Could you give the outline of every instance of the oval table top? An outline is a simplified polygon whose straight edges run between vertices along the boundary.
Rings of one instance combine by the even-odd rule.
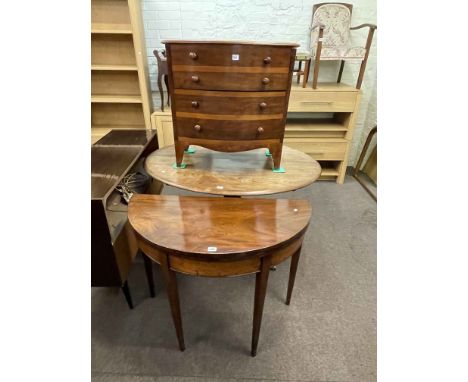
[[[318,162],[305,153],[283,145],[282,159],[281,166],[285,169],[285,173],[276,173],[272,171],[272,158],[265,155],[266,149],[259,149],[241,152],[223,153],[196,146],[189,146],[197,151],[192,154],[184,154],[185,169],[174,168],[175,160],[175,151],[173,146],[167,146],[152,153],[147,158],[145,164],[146,171],[154,178],[166,184],[190,191],[219,195],[230,196],[264,195],[292,191],[308,186],[316,180],[321,174],[321,168]]]
[[[311,207],[309,202],[305,200],[279,199],[254,199],[199,197],[164,195],[135,194],[130,201],[128,211],[129,222],[136,233],[150,244],[170,253],[176,253],[183,257],[194,257],[211,261],[215,261],[245,255],[251,255],[277,247],[297,238],[307,229],[311,214]]]

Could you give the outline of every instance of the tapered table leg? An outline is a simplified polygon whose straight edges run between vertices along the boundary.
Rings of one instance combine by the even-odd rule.
[[[124,293],[125,298],[130,309],[132,309],[134,308],[130,292],[127,280],[126,280],[122,286],[121,288],[123,293]]]
[[[266,293],[268,279],[271,262],[271,256],[266,256],[262,258],[261,271],[256,274],[255,296],[254,303],[254,312],[253,325],[252,338],[251,353],[252,357],[256,356],[260,330]]]
[[[151,298],[155,297],[155,292],[153,274],[152,262],[144,253],[143,255],[144,263],[146,275],[148,283]]]
[[[301,247],[299,247],[299,248],[294,254],[291,258],[290,269],[290,273],[289,277],[287,295],[286,304],[290,306],[291,297],[294,286],[297,269],[301,251]]]
[[[170,269],[167,255],[162,256],[161,267],[162,272],[165,283],[170,305],[171,311],[172,316],[178,340],[180,350],[183,351],[185,350],[185,346],[183,332],[181,315],[179,299],[176,276],[174,272]]]

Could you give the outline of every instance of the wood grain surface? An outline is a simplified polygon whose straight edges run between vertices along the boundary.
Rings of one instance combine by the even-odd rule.
[[[171,45],[172,60],[174,65],[215,66],[257,67],[272,68],[285,67],[289,67],[290,62],[289,57],[289,52],[292,48],[296,48],[297,44],[273,45],[254,44],[256,43],[222,42],[192,42],[182,43],[175,41],[164,41],[161,43]],[[238,54],[237,60],[232,61],[232,54]]]
[[[314,182],[320,176],[321,168],[317,161],[301,151],[295,150],[283,145],[282,164],[286,171],[285,173],[272,173],[272,158],[265,156],[265,149],[260,149],[243,152],[225,153],[214,151],[197,146],[191,146],[197,149],[195,154],[184,154],[184,162],[188,166],[184,169],[175,169],[171,166],[175,163],[174,146],[167,146],[150,154],[146,159],[145,166],[148,173],[154,178],[166,184],[191,191],[219,195],[232,195],[239,196],[272,194],[296,190],[307,186]]]
[[[288,199],[252,199],[178,196],[170,195],[155,195],[135,194],[131,200],[128,211],[129,220],[138,237],[168,253],[176,253],[181,257],[197,257],[211,261],[227,261],[261,253],[265,255],[271,254],[271,250],[275,249],[302,236],[307,228],[311,214],[311,207],[308,201]]]
[[[226,72],[201,72],[195,70],[188,72],[173,72],[174,88],[186,89],[240,91],[256,91],[285,90],[289,87],[288,73],[248,73]]]
[[[286,92],[252,92],[248,93],[244,92],[211,91],[189,90],[177,89],[175,92],[175,97],[178,107],[177,112],[206,113],[218,115],[221,114],[234,114],[238,116],[247,115],[258,115],[281,114],[285,112],[284,108]]]
[[[257,116],[251,116],[257,119],[253,120],[226,118],[223,120],[212,119],[210,115],[205,115],[201,116],[194,114],[193,118],[185,117],[177,117],[177,122],[179,130],[179,138],[186,137],[202,139],[217,139],[226,141],[267,139],[278,139],[278,137],[283,137],[284,127],[282,120],[275,115]]]

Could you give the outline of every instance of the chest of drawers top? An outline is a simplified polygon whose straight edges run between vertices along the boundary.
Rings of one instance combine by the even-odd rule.
[[[169,58],[168,63],[172,71],[174,89],[224,90],[241,91],[257,91],[286,90],[288,86],[288,79],[293,55],[298,44],[268,44],[220,41],[216,42],[176,41],[164,41]]]
[[[242,42],[231,42],[223,41],[217,42],[175,41],[163,41],[166,46],[170,45],[172,62],[172,65],[209,66],[248,67],[265,68],[289,68],[291,49],[297,47],[297,44],[265,44]]]

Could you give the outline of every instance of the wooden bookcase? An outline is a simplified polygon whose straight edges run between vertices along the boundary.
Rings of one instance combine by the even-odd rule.
[[[318,161],[322,167],[321,180],[335,180],[341,185],[344,181],[348,160],[349,149],[352,138],[361,95],[360,91],[349,85],[333,83],[327,84],[319,84],[316,90],[310,87],[304,88],[300,85],[292,83],[288,109],[288,115],[284,139],[284,144],[308,154]],[[157,130],[159,148],[174,144],[171,110],[153,112],[151,117],[152,127]]]
[[[113,129],[151,129],[150,115],[152,110],[152,104],[149,80],[146,52],[139,0],[91,0],[91,139],[92,144]]]

